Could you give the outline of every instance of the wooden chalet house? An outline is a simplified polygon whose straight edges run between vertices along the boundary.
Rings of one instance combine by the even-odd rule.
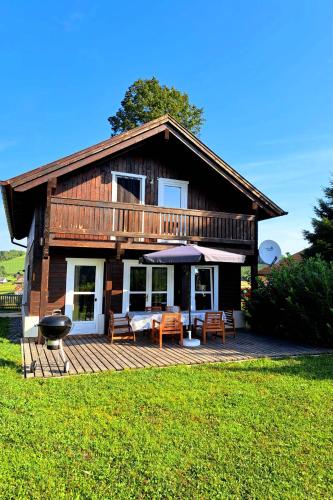
[[[38,318],[59,308],[74,321],[73,333],[104,333],[107,326],[108,312],[123,313],[133,310],[144,310],[146,306],[161,304],[187,306],[186,282],[182,268],[174,266],[144,266],[139,263],[140,256],[144,253],[185,243],[195,243],[247,255],[245,265],[250,265],[254,276],[257,270],[257,221],[282,215],[286,213],[252,185],[174,119],[167,115],[49,164],[2,182],[3,198],[12,241],[27,237],[27,251],[23,303],[24,335],[36,337]],[[226,307],[240,310],[240,266],[235,264],[222,264],[211,266],[192,266],[193,280],[191,306],[194,310],[222,309]]]

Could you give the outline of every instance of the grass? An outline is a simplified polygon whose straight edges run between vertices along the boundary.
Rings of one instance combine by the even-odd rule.
[[[24,268],[25,264],[25,256],[23,255],[7,260],[0,260],[0,266],[4,267],[7,274],[9,275],[13,275],[18,272],[22,272]]]
[[[6,277],[9,282],[0,285],[0,294],[14,293],[15,287],[14,283],[15,279],[14,275],[18,272],[22,272],[24,268],[25,262],[25,256],[23,255],[7,260],[0,260],[0,266],[4,267],[7,274]]]
[[[19,347],[2,338],[0,344],[0,498],[74,499],[189,498],[193,499],[218,498],[333,498],[332,457],[332,387],[333,357],[327,356],[204,365],[188,367],[176,367],[84,375],[65,379],[21,379]],[[3,319],[0,325],[5,338],[7,323]]]
[[[14,293],[15,287],[15,286],[12,282],[8,282],[6,283],[0,283],[0,294]]]

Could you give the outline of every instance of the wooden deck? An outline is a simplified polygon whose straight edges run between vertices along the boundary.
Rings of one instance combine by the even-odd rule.
[[[195,364],[245,360],[266,357],[278,357],[302,355],[317,355],[323,353],[333,353],[333,349],[318,348],[303,346],[267,337],[262,337],[249,333],[239,333],[235,339],[229,337],[224,345],[217,341],[210,341],[206,345],[195,348],[186,348],[167,342],[160,351],[156,345],[152,345],[146,337],[140,337],[136,343],[130,342],[118,342],[111,345],[105,336],[96,335],[82,336],[69,336],[64,343],[64,349],[70,364],[69,374],[63,373],[63,365],[58,359],[57,351],[48,351],[40,345],[36,345],[34,339],[22,339],[23,374],[26,378],[41,377],[55,377],[86,373],[96,373],[106,371],[117,371],[138,368],[163,367],[181,364],[190,365]],[[33,360],[37,360],[37,368],[35,374],[30,372],[30,365]]]

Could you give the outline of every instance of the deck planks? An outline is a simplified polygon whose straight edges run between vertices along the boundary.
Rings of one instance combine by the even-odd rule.
[[[191,349],[182,347],[175,343],[164,343],[162,351],[145,336],[137,335],[137,342],[127,341],[117,341],[111,344],[105,335],[86,335],[79,336],[73,335],[66,338],[64,342],[65,353],[70,363],[70,369],[69,374],[96,373],[108,371],[118,371],[132,369],[181,365],[193,365],[197,364],[255,359],[265,357],[279,357],[312,354],[333,353],[333,349],[317,348],[303,346],[274,338],[264,337],[242,332],[234,338],[227,337],[225,345],[221,343],[220,339],[214,340],[209,339],[206,345]],[[35,339],[22,339],[22,353],[23,373],[26,378],[46,378],[68,376],[63,371],[62,361],[58,361],[58,354],[53,351],[48,351],[45,347],[35,344]],[[35,374],[30,372],[30,365],[33,360],[37,360],[37,366]]]

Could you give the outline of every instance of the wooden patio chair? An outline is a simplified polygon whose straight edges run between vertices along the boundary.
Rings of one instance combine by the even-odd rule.
[[[109,310],[109,317],[108,338],[112,344],[114,340],[120,340],[118,339],[127,340],[133,340],[135,343],[136,339],[135,333],[130,324],[130,319],[128,316],[120,317],[115,317],[114,312]]]
[[[162,310],[162,306],[146,306],[145,309],[146,312],[161,312]]]
[[[183,326],[181,317],[181,313],[163,313],[161,321],[153,320],[152,331],[152,336],[154,341],[159,342],[159,346],[162,350],[163,335],[175,336],[179,336],[179,341],[182,346],[183,340]]]
[[[225,343],[225,329],[224,322],[222,318],[223,314],[222,312],[206,312],[204,320],[196,317],[194,320],[194,333],[196,334],[201,333],[202,337],[203,344],[207,344],[207,334],[211,333],[216,335],[214,336],[221,336],[222,343]]]
[[[170,306],[167,305],[165,309],[166,312],[171,312],[176,313],[180,312],[180,307],[176,305]]]
[[[236,332],[234,318],[233,310],[224,310],[225,316],[224,324],[225,328],[225,335],[233,335],[235,339],[236,335]]]

